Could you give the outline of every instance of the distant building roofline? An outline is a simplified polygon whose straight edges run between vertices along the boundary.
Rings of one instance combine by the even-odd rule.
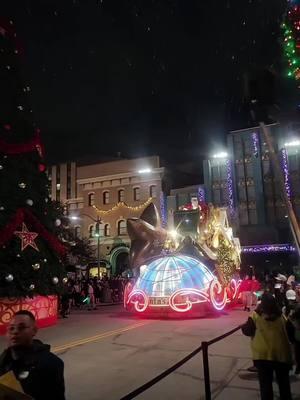
[[[260,126],[252,126],[254,127],[250,127],[236,130],[231,130],[230,133],[235,134],[233,133],[238,133],[247,131],[255,129],[260,129]],[[279,122],[275,122],[277,123],[266,124],[267,127],[276,126],[276,125],[280,125]]]
[[[76,163],[77,167],[82,167],[94,165],[110,163],[110,162],[125,161],[129,161],[147,159],[153,158],[157,157],[160,161],[160,159],[159,155],[149,155],[151,156],[131,157],[125,157],[119,156],[121,157],[105,156],[91,156],[81,157],[76,160],[74,159],[66,160],[55,163],[51,163],[50,166],[52,166],[61,165],[69,163]]]

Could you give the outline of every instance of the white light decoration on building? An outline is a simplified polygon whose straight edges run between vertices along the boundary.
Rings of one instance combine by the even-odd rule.
[[[218,159],[222,158],[226,158],[228,157],[228,153],[226,152],[221,152],[217,153],[213,155],[213,158]]]
[[[293,140],[284,144],[285,147],[293,147],[300,146],[300,140],[296,139],[294,140]]]
[[[148,174],[152,172],[151,168],[146,168],[138,170],[138,173],[141,174]]]

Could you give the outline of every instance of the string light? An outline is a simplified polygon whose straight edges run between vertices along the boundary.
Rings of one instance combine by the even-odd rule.
[[[205,202],[205,189],[201,187],[199,187],[198,190],[198,200],[201,202]]]
[[[279,252],[294,252],[296,251],[295,247],[290,244],[263,244],[265,245],[243,246],[242,248],[242,252],[245,253],[260,253]]]
[[[231,159],[227,159],[226,162],[227,176],[227,180],[228,200],[228,205],[231,218],[232,217],[234,216],[234,206],[233,187],[232,168],[232,164]]]
[[[255,157],[258,157],[259,147],[259,138],[257,133],[255,132],[252,133],[252,138],[254,153]]]
[[[153,199],[151,196],[147,201],[142,204],[138,206],[130,206],[128,205],[124,202],[119,202],[116,204],[111,208],[107,210],[103,210],[94,205],[93,207],[97,212],[98,214],[105,215],[109,214],[121,208],[130,209],[128,210],[135,211],[139,211],[148,206],[153,200]]]
[[[288,68],[287,72],[287,76],[296,80],[300,80],[300,55],[299,51],[300,47],[300,6],[293,1],[288,1],[289,5],[289,9],[287,14],[286,21],[282,25],[284,40],[283,44],[284,48],[284,52],[287,60]]]
[[[281,151],[282,164],[282,168],[284,177],[284,182],[286,193],[290,201],[291,197],[291,189],[289,179],[288,157],[288,156],[285,148],[284,147]]]

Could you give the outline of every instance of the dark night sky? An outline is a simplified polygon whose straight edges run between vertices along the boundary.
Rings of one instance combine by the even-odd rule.
[[[263,68],[279,65],[281,51],[279,41],[280,25],[286,1],[282,0],[52,0],[6,0],[7,5],[4,14],[14,20],[18,34],[25,48],[26,73],[32,88],[31,97],[35,118],[41,128],[49,161],[56,161],[90,155],[115,155],[118,151],[130,156],[149,154],[159,154],[170,160],[196,159],[224,140],[224,134],[227,128],[242,123],[239,111],[242,94],[242,75],[252,67]]]

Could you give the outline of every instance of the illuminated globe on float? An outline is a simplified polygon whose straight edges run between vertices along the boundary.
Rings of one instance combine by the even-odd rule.
[[[223,310],[229,300],[226,288],[222,287],[217,278],[208,268],[205,264],[198,259],[182,254],[160,256],[159,257],[140,267],[140,275],[134,285],[126,289],[124,301],[126,308],[139,312],[163,310],[184,313],[203,305],[210,307],[216,310]],[[233,279],[230,284],[230,292],[236,295],[236,284]]]

